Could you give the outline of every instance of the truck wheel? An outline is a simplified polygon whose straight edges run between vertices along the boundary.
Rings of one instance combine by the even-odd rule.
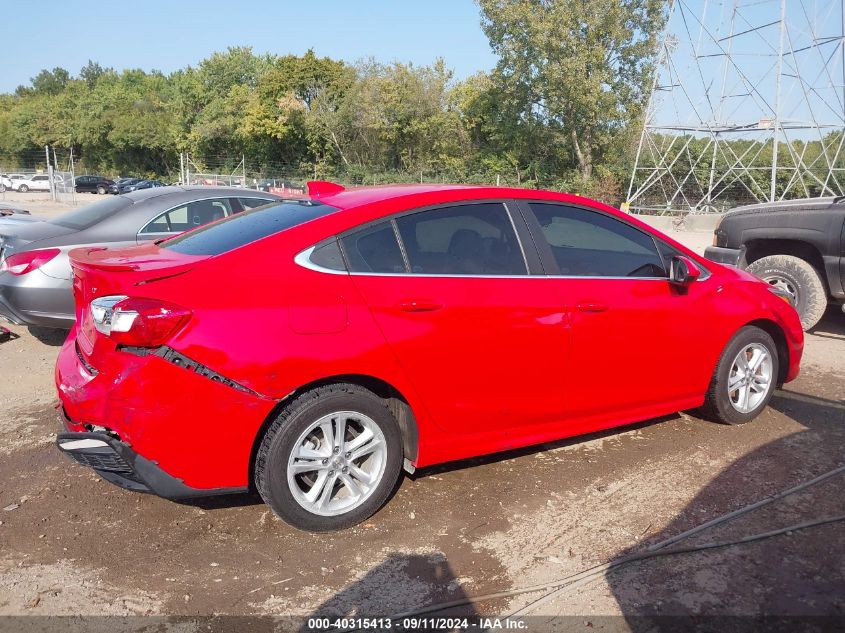
[[[791,302],[798,312],[804,330],[808,330],[815,326],[822,317],[827,306],[827,295],[824,283],[819,273],[813,265],[798,257],[787,255],[772,255],[756,260],[747,267],[748,271],[772,285],[777,286],[790,294]]]

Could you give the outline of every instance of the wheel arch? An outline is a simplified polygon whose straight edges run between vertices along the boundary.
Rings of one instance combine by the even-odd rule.
[[[404,458],[412,463],[417,460],[419,444],[419,432],[416,418],[407,398],[396,387],[384,380],[370,375],[358,374],[340,374],[314,380],[298,387],[279,401],[270,411],[256,433],[250,455],[248,473],[249,486],[251,490],[255,488],[254,477],[256,456],[262,440],[268,428],[279,414],[294,398],[310,390],[332,384],[353,384],[367,389],[383,399],[399,425],[402,438]]]
[[[799,258],[811,264],[821,276],[827,286],[827,281],[824,261],[820,249],[808,240],[783,238],[754,238],[746,241],[744,255],[745,267],[764,257],[775,255],[786,255]]]
[[[785,382],[789,366],[789,349],[787,343],[786,336],[782,328],[775,322],[769,319],[764,318],[760,318],[747,323],[742,327],[751,326],[757,327],[770,335],[775,343],[776,349],[778,356],[778,373],[777,384],[780,385]]]

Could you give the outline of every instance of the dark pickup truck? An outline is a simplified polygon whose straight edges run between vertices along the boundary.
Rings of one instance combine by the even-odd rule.
[[[842,305],[845,299],[845,196],[764,203],[739,207],[728,212],[715,230],[714,245],[706,249],[705,256],[710,260],[739,267],[786,291],[799,314],[805,331],[812,328],[822,317],[828,304]]]

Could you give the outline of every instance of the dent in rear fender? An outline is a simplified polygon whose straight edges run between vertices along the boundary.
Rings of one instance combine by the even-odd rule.
[[[103,425],[113,429],[139,454],[156,463],[170,475],[179,479],[192,488],[242,487],[248,484],[250,455],[256,433],[275,404],[276,400],[241,391],[170,363],[155,355],[140,357],[124,352],[115,352],[126,360],[120,372],[98,375],[59,393],[69,417],[78,421]],[[76,370],[75,351],[66,344],[61,353],[57,367],[57,381],[66,384]]]

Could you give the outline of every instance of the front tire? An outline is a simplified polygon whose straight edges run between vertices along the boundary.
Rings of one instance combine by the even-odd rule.
[[[344,529],[367,519],[381,507],[390,495],[399,477],[403,457],[401,435],[397,422],[383,400],[368,390],[354,384],[333,384],[311,390],[295,398],[275,419],[265,433],[256,456],[255,481],[259,493],[275,514],[290,525],[306,531],[323,532]]]
[[[100,186],[97,189],[97,193],[100,195],[104,195],[108,192],[107,191],[104,187]]]
[[[27,185],[20,185],[18,188],[18,192],[22,193],[26,193],[30,190],[29,189]]]
[[[827,306],[827,295],[824,283],[819,273],[813,265],[798,257],[787,255],[772,255],[756,260],[747,267],[748,271],[770,284],[777,286],[790,294],[792,303],[799,315],[803,329],[808,330],[815,326],[821,319]]]
[[[779,360],[775,344],[771,336],[762,329],[752,326],[746,326],[739,330],[724,349],[715,369],[700,413],[707,419],[731,425],[746,423],[756,418],[769,402],[777,383],[779,373]]]

